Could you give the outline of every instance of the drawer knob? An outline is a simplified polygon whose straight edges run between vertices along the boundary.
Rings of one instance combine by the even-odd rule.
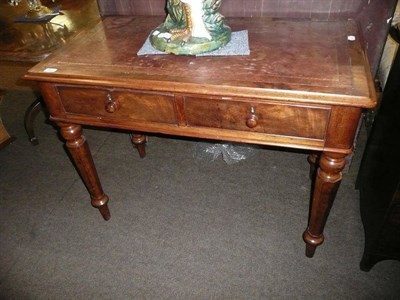
[[[250,108],[250,113],[247,118],[246,123],[247,127],[252,128],[256,127],[258,124],[258,119],[255,113],[255,108],[253,107]]]
[[[117,101],[114,100],[110,94],[108,94],[107,97],[107,102],[105,108],[105,110],[109,113],[113,113],[118,109],[118,105]]]

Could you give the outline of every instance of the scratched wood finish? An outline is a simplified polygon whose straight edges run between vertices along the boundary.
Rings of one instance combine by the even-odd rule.
[[[287,18],[291,19],[296,18],[319,20],[345,20],[349,18],[355,19],[359,24],[362,33],[363,41],[363,47],[367,53],[372,73],[375,75],[378,69],[379,64],[390,23],[391,18],[393,15],[397,0],[387,0],[383,1],[379,0],[223,0],[220,12],[227,17],[256,17]],[[166,0],[98,0],[100,11],[102,15],[166,15],[165,6]]]
[[[204,57],[160,55],[136,56],[137,52],[143,44],[149,32],[163,20],[158,17],[122,17],[114,18],[110,17],[86,32],[85,39],[75,39],[58,52],[57,56],[40,63],[31,69],[29,77],[43,78],[44,81],[49,77],[60,82],[71,82],[71,75],[76,80],[86,78],[89,84],[98,81],[109,86],[172,92],[192,92],[231,96],[239,96],[263,99],[291,99],[308,103],[342,104],[366,107],[370,107],[374,105],[370,98],[371,85],[364,71],[369,67],[365,63],[359,41],[356,24],[352,22],[328,22],[270,21],[266,19],[250,19],[242,18],[228,19],[227,23],[235,30],[249,29],[249,41],[251,54],[247,56]],[[43,70],[50,67],[58,70],[50,76]],[[347,39],[348,34],[356,36],[356,41],[350,43]]]
[[[131,130],[210,138],[217,136],[226,140],[320,150],[327,149],[350,153],[361,108],[373,107],[375,103],[373,86],[360,44],[356,25],[351,21],[319,22],[238,18],[226,19],[234,30],[248,29],[251,52],[250,56],[236,57],[204,57],[161,55],[136,55],[150,31],[163,19],[159,17],[107,17],[102,23],[86,32],[84,37],[72,41],[53,57],[35,66],[26,77],[46,82],[50,80],[57,83],[57,99],[48,104],[54,120],[77,122],[86,124],[106,127],[112,123],[114,127]],[[115,100],[120,99],[121,109],[113,114],[105,113],[108,93]],[[255,128],[245,128],[251,106],[256,108],[259,126]],[[164,105],[158,103],[160,111],[158,119],[154,118],[145,100],[150,99],[154,103],[164,97]],[[145,106],[140,119],[131,117],[135,97]],[[227,115],[213,116],[206,108],[224,105],[228,106]],[[134,97],[134,90],[159,93],[156,98],[148,94]],[[88,87],[73,86],[66,89],[63,85],[75,84],[93,86],[93,90],[88,93]],[[174,113],[168,98],[176,97]],[[234,125],[231,120],[237,118],[244,121],[239,125]],[[53,75],[45,72],[46,68],[58,69]],[[356,41],[347,41],[347,35],[355,35]],[[237,135],[234,131],[225,129],[241,130],[242,134]],[[115,95],[120,87],[123,97]],[[276,121],[269,122],[264,115]],[[193,109],[194,103],[200,103],[197,107]],[[283,124],[283,118],[290,123]],[[201,111],[203,115],[195,115]]]
[[[162,17],[119,16],[106,18],[95,27],[82,33],[52,56],[32,68],[25,77],[38,82],[52,119],[60,126],[68,149],[90,193],[92,205],[99,209],[104,219],[110,218],[107,195],[103,191],[89,149],[81,130],[83,125],[133,130],[132,140],[142,158],[145,154],[145,133],[149,132],[229,141],[314,150],[321,154],[319,159],[315,156],[310,159],[314,185],[309,221],[303,236],[306,245],[306,256],[313,256],[316,248],[324,241],[323,230],[340,183],[346,155],[351,153],[359,119],[363,108],[375,107],[376,101],[372,78],[361,46],[356,23],[352,21],[296,21],[261,18],[230,18],[226,20],[233,30],[248,29],[251,54],[247,56],[201,57],[165,55],[136,55],[151,30],[162,21]],[[354,35],[355,41],[348,41],[348,35]]]

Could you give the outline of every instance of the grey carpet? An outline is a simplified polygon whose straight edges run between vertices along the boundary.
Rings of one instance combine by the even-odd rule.
[[[0,107],[4,123],[17,140],[0,152],[0,299],[287,299],[398,299],[400,295],[400,261],[381,261],[368,273],[360,271],[359,264],[363,250],[364,236],[359,211],[359,195],[354,186],[365,136],[362,131],[359,140],[359,146],[350,169],[344,178],[325,230],[326,242],[317,249],[315,257],[311,259],[305,257],[302,236],[307,221],[310,187],[306,153],[257,148],[251,157],[237,164],[228,165],[221,159],[213,161],[196,156],[197,141],[150,136],[146,159],[140,159],[131,145],[127,133],[89,129],[85,130],[105,191],[110,197],[111,221],[104,222],[97,210],[91,207],[88,195],[66,154],[54,128],[45,121],[44,113],[38,116],[35,127],[40,145],[30,146],[23,127],[23,113],[33,98],[33,94],[25,92],[9,92]]]

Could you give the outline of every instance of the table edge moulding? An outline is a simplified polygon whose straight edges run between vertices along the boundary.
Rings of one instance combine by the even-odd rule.
[[[89,192],[92,205],[99,209],[104,219],[109,220],[108,196],[104,193],[86,140],[82,134],[82,125],[131,130],[132,141],[137,147],[142,158],[145,154],[145,133],[155,133],[310,150],[309,162],[313,189],[308,225],[303,235],[306,246],[306,256],[313,257],[316,248],[324,241],[323,230],[341,180],[346,156],[351,153],[362,110],[376,106],[375,92],[368,63],[361,45],[356,22],[351,20],[341,21],[279,20],[263,18],[227,18],[226,23],[235,31],[248,30],[250,56],[180,56],[167,54],[138,56],[137,53],[153,28],[157,27],[163,20],[159,17],[109,16],[92,28],[86,30],[30,70],[24,77],[38,82],[52,120],[58,125],[73,160]]]

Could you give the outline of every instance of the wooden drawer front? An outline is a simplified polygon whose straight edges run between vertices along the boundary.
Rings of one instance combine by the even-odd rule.
[[[330,111],[328,108],[302,106],[271,104],[219,100],[185,97],[185,113],[188,126],[196,126],[258,132],[269,134],[310,138],[324,140]]]
[[[143,93],[136,91],[117,90],[109,91],[105,89],[83,88],[60,86],[57,87],[65,112],[72,114],[93,116],[97,118],[118,118],[118,120],[135,120],[139,121],[176,124],[174,104],[174,95],[151,93]]]

